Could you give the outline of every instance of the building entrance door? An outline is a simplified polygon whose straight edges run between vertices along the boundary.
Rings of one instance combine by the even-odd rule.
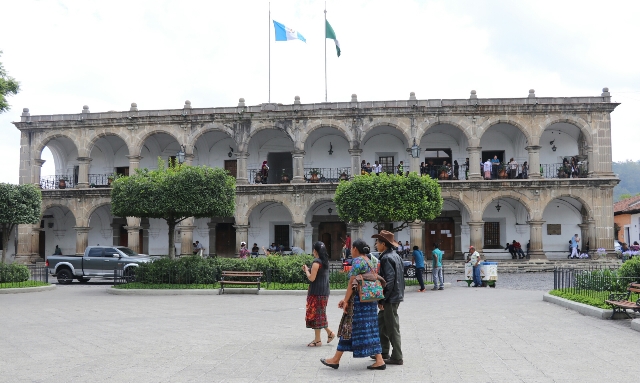
[[[224,167],[227,172],[229,172],[229,174],[235,178],[237,177],[237,160],[225,160],[224,163]]]
[[[44,225],[44,221],[41,221],[41,229],[39,232],[39,256],[43,259],[45,259],[45,241],[46,237],[45,236]]]
[[[267,182],[270,184],[274,184],[281,183],[281,180],[283,173],[288,175],[290,181],[293,177],[293,169],[292,154],[289,152],[277,152],[275,153],[268,153],[267,157],[267,161],[269,168],[268,178]]]
[[[323,222],[325,223],[320,223],[318,228],[319,240],[325,244],[330,260],[338,260],[341,258],[342,250],[346,236],[347,229],[345,222]]]
[[[438,243],[439,247],[444,253],[443,259],[454,260],[455,242],[455,227],[453,218],[447,217],[439,217],[432,221],[425,223],[425,240],[424,253],[427,259],[432,259],[431,252],[433,249],[433,244]]]
[[[234,225],[231,223],[218,223],[216,226],[216,255],[224,257],[233,257],[236,252],[235,245],[236,247],[236,231]]]

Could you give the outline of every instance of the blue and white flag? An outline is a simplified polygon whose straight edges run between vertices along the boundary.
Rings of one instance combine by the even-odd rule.
[[[274,19],[273,21],[275,33],[275,41],[286,41],[298,39],[306,43],[306,39],[298,32],[294,29],[288,28],[282,24],[277,22]]]

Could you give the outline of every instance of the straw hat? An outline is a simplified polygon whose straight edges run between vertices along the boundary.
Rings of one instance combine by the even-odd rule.
[[[394,234],[388,231],[384,230],[383,230],[378,234],[374,234],[371,238],[381,239],[382,240],[390,244],[395,247],[398,247],[398,243],[396,242],[394,238]]]

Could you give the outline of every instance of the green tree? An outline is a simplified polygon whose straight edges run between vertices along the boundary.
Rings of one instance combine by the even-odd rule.
[[[11,95],[16,95],[19,91],[19,82],[13,78],[7,75],[1,62],[0,63],[0,114],[10,109],[10,107],[6,99],[6,96]],[[0,57],[2,53],[0,50]]]
[[[9,238],[10,234],[17,224],[35,224],[39,222],[41,218],[41,204],[42,200],[41,193],[37,186],[32,184],[27,184],[17,185],[4,183],[0,183],[0,229],[2,232],[2,244],[3,252],[1,262],[5,264]]]
[[[111,195],[112,201],[112,213],[116,216],[123,217],[132,216],[164,219],[169,227],[168,253],[171,259],[175,258],[174,235],[176,225],[188,217],[194,217],[199,218],[216,216],[225,217],[233,216],[235,205],[235,179],[222,169],[202,166],[194,166],[182,165],[165,168],[163,163],[159,158],[157,170],[150,170],[146,169],[138,170],[131,176],[118,178],[113,182]]]
[[[393,222],[403,222],[400,226],[393,229],[394,232],[400,231],[407,227],[409,223],[418,220],[427,221],[432,220],[440,214],[443,203],[440,187],[437,181],[428,177],[422,177],[410,172],[409,176],[391,175],[382,173],[378,176],[356,176],[353,180],[339,183],[334,199],[340,218],[345,221],[357,223],[374,222],[376,230],[380,230],[385,227],[380,224],[387,224]]]

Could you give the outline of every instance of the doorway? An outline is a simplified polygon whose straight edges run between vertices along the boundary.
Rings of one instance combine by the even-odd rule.
[[[484,162],[488,159],[492,160],[494,156],[497,156],[498,160],[502,163],[506,162],[505,161],[505,151],[482,151],[482,154],[481,161]]]
[[[438,217],[432,221],[426,222],[425,225],[425,243],[424,252],[428,260],[432,258],[431,253],[434,243],[438,243],[439,247],[444,253],[443,259],[452,260],[454,259],[455,245],[455,226],[453,218],[447,217]]]
[[[324,243],[328,253],[330,260],[338,260],[341,258],[342,248],[346,239],[347,228],[345,222],[324,222],[319,224],[318,229],[319,240]]]
[[[44,227],[45,227],[45,221],[41,220],[39,235],[39,256],[43,259],[45,259],[45,239],[46,239]]]
[[[119,246],[123,246],[127,247],[129,246],[128,241],[128,232],[126,228],[125,229],[126,225],[120,225]],[[139,231],[139,244],[138,253],[140,254],[144,254],[144,246],[143,231],[141,228]]]
[[[271,184],[277,183],[281,183],[281,178],[283,174],[287,174],[290,180],[293,178],[293,171],[292,154],[289,152],[278,152],[276,153],[268,153],[267,158],[267,162],[270,170],[269,171],[268,178],[267,182]]]
[[[237,160],[225,160],[224,163],[224,168],[229,174],[235,178],[237,178]]]
[[[235,256],[236,251],[235,247],[236,245],[236,231],[233,223],[217,223],[216,228],[216,255],[224,257],[231,257]]]

